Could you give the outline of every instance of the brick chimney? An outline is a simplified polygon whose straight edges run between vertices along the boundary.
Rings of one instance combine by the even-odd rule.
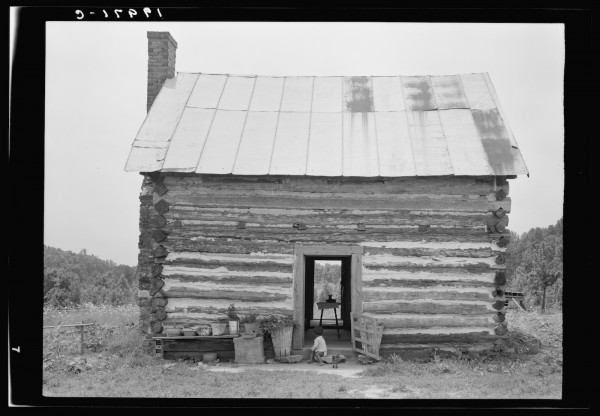
[[[164,82],[167,78],[173,78],[175,75],[175,64],[177,43],[169,32],[157,32],[147,31],[148,45],[148,70],[147,93],[147,112],[150,109]]]

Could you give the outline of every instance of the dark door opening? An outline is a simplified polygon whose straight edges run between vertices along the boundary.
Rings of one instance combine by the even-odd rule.
[[[317,307],[317,302],[324,302],[331,295],[340,305],[336,312],[332,309],[324,309],[322,324],[324,328],[335,328],[335,312],[337,314],[339,327],[350,331],[351,291],[350,284],[351,256],[332,257],[328,256],[305,256],[305,330],[318,325],[322,313]]]

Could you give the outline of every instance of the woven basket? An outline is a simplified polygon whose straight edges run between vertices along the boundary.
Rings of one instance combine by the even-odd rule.
[[[290,327],[279,328],[271,331],[271,336],[273,344],[275,357],[277,358],[290,356],[291,352],[293,326],[288,326]]]

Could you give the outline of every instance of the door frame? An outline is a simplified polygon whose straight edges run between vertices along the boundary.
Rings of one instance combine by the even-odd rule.
[[[305,315],[305,272],[306,256],[332,257],[351,256],[351,265],[350,269],[351,277],[350,284],[351,308],[351,312],[362,313],[363,300],[362,291],[362,255],[364,251],[363,247],[355,245],[351,246],[305,245],[295,244],[294,249],[293,280],[293,318],[298,323],[297,327],[293,329],[292,346],[293,349],[299,350],[303,348]]]

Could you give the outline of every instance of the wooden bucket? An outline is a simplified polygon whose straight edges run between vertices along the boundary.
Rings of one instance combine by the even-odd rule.
[[[293,327],[289,326],[271,331],[271,336],[274,349],[274,353],[276,358],[291,356],[292,335],[293,331]]]

